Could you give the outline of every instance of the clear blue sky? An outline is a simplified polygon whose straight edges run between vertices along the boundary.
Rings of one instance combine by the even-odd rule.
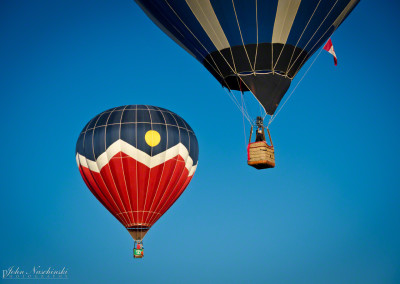
[[[16,265],[29,270],[33,265],[67,267],[71,283],[271,283],[400,283],[400,170],[399,97],[398,93],[400,5],[397,1],[363,0],[332,38],[340,64],[335,68],[330,54],[322,53],[295,93],[271,127],[276,153],[277,166],[274,170],[257,171],[247,166],[241,115],[217,82],[202,66],[158,29],[132,1],[23,0],[1,0],[0,5],[0,67],[1,120],[2,178],[0,182],[1,199],[0,270]],[[150,104],[170,109],[184,118],[196,132],[200,148],[199,167],[188,189],[171,209],[151,230],[145,240],[145,259],[137,261],[132,258],[133,241],[127,232],[95,199],[82,181],[75,162],[75,144],[80,131],[88,120],[97,114],[112,107],[127,104]]]

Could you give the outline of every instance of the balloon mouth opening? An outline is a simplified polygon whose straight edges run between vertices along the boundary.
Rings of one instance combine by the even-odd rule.
[[[237,72],[237,73],[226,76],[225,79],[231,77],[235,77],[239,76],[240,77],[244,76],[257,75],[265,75],[269,74],[278,75],[286,77],[289,77],[288,74],[282,71],[278,70],[273,70],[275,71],[269,70],[255,70],[253,71],[247,71]]]
[[[128,231],[133,230],[149,230],[150,228],[149,226],[139,225],[134,225],[136,226],[131,226],[126,228]]]
[[[245,71],[230,75],[226,76],[223,80],[223,86],[231,90],[244,91],[242,92],[250,91],[251,87],[248,83],[244,81],[252,80],[251,78],[257,79],[259,75],[260,77],[267,75],[270,77],[273,77],[280,80],[282,78],[286,78],[291,81],[291,78],[284,72],[276,70],[273,72],[269,70],[261,70],[259,71]]]
[[[135,241],[142,241],[145,236],[149,230],[150,228],[151,227],[141,225],[138,225],[129,227],[126,228],[132,237]]]

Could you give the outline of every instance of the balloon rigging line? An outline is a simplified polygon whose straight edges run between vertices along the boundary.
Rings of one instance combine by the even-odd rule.
[[[139,209],[139,179],[137,178],[135,178],[136,182],[136,208]],[[138,127],[138,124],[136,124],[135,127],[135,141],[136,143],[135,147],[138,147],[138,135],[137,131]],[[138,177],[138,162],[136,158],[135,160],[135,164],[136,177]],[[136,105],[135,118],[136,123],[138,120],[138,105]],[[137,214],[137,218],[138,218],[137,222],[139,222],[139,214]]]
[[[122,212],[110,191],[105,182],[103,177],[100,172],[100,176],[105,187],[106,188],[109,195],[115,204],[117,210],[115,211]],[[93,156],[96,158],[94,150],[94,133],[97,126],[97,124],[100,119],[102,115],[100,115],[96,121],[96,122],[93,128],[92,135],[92,142]],[[121,220],[122,218],[124,223],[128,223],[125,217],[126,216],[121,216]],[[91,171],[90,170],[90,174],[92,175],[93,180],[95,180],[97,186],[98,185],[100,189],[100,187],[98,184]],[[109,114],[109,116],[112,112],[112,111],[116,109],[115,107]],[[96,163],[98,167],[97,159],[96,162]],[[85,155],[85,157],[87,161],[87,157]],[[86,133],[85,134],[86,136]]]
[[[244,103],[244,99],[243,92],[241,92],[242,109],[243,119],[243,127],[244,135],[244,139],[245,149],[247,146],[247,142],[246,131],[245,127],[244,114],[244,106],[243,108]]]
[[[185,23],[178,14],[172,7],[168,2],[169,1],[165,0],[165,2],[169,7],[175,15],[179,20],[196,40],[207,53],[208,54],[210,54],[211,59],[214,63],[212,66],[209,62],[204,55],[203,55],[198,51],[201,57],[213,68],[215,72],[219,74],[226,84],[227,84],[224,77],[223,76],[221,70],[219,70],[218,66],[210,52],[196,36]],[[223,57],[221,53],[220,53],[228,65],[231,69],[232,71],[232,68],[226,60],[225,57]],[[216,70],[213,65],[218,69],[218,70]]]
[[[159,203],[155,209],[154,211],[157,212],[162,212],[162,211],[167,204],[169,205],[169,203],[170,199],[179,184],[179,182],[185,171],[185,169],[182,169],[178,179],[176,181],[173,188],[167,198],[165,203],[163,204],[161,208],[159,208],[162,198],[161,198]],[[150,220],[152,223],[158,217],[155,215]],[[191,156],[188,154],[184,161],[185,164],[187,164],[187,159]],[[179,127],[178,129],[179,133],[179,138],[181,142],[181,133]],[[176,120],[177,125],[179,125],[175,117],[174,118],[175,122]],[[178,162],[178,158],[176,158],[176,165]],[[183,191],[176,197],[178,198]],[[175,166],[174,170],[175,172],[175,168],[176,168]],[[165,210],[168,210],[169,206],[168,208]]]
[[[168,2],[167,0],[164,0],[165,2],[173,12],[177,16],[180,21],[210,56],[215,65],[218,69],[218,71],[213,67],[214,71],[215,71],[219,74],[221,78],[225,83],[230,92],[231,91],[222,73],[219,69],[216,63],[211,54],[198,38],[194,34]],[[288,74],[300,57],[304,50],[308,45],[326,20],[339,0],[336,0],[335,4],[332,7],[329,12],[324,19],[295,60],[291,66],[287,69],[285,76]],[[235,59],[234,59],[231,45],[229,47],[234,68],[230,64],[222,53],[217,47],[217,49],[220,55],[227,65],[236,76],[240,78],[239,74],[236,69]],[[233,7],[235,14],[242,42],[244,48],[251,67],[255,76],[255,68],[253,68],[246,49],[244,45],[243,39],[234,3],[234,0],[232,0]],[[272,62],[272,74],[275,74],[275,68],[286,45],[285,43],[275,64],[274,63],[273,48],[273,44],[271,44],[271,50],[272,54],[271,58]],[[296,47],[308,26],[318,7],[321,1],[320,0],[314,10],[295,47]],[[283,105],[282,106],[275,115],[271,115],[270,121],[268,125],[273,121],[278,113],[282,109]],[[242,111],[239,104],[236,99],[235,95],[232,95],[236,102],[231,98],[240,111]],[[292,92],[286,100],[284,104],[285,104],[304,77],[304,74],[303,76]],[[246,83],[242,80],[241,80],[246,87],[253,95],[255,98],[254,94]],[[257,28],[257,47],[258,45],[258,15],[256,20]],[[210,25],[211,28],[215,35],[217,34],[213,27],[209,22],[207,17],[205,17]],[[296,75],[300,68],[307,57],[303,59],[303,60],[296,71]],[[247,112],[246,118],[251,125],[251,120],[249,115]],[[330,26],[317,43],[318,43],[329,30]],[[200,6],[200,8],[204,16],[206,16],[206,14]],[[202,58],[208,62],[204,55],[200,54]],[[293,51],[291,59],[289,63],[290,64],[293,57],[294,51]],[[265,113],[264,118],[266,117],[267,113]],[[312,49],[317,45],[315,44]],[[305,74],[310,70],[308,69]],[[256,10],[256,16],[258,14]],[[313,53],[309,54],[312,56]]]
[[[164,211],[164,208],[167,204],[169,207],[165,210],[169,210],[168,209],[172,204],[170,206],[170,199],[172,195],[173,197],[172,193],[176,193],[175,191],[178,185],[179,185],[179,181],[180,181],[185,171],[184,168],[181,172],[181,173],[175,184],[173,189],[170,193],[168,197],[165,202],[160,209],[158,208],[157,207],[155,211],[157,212],[157,208],[161,213],[163,209]],[[179,193],[178,191],[178,195],[176,195],[176,198],[180,198],[178,197],[184,192],[182,191]],[[187,155],[187,156],[184,161],[186,165],[188,157],[191,155]],[[156,217],[151,220],[153,221]],[[181,190],[183,189],[178,190],[180,191]],[[178,158],[177,161],[178,163]],[[185,189],[184,187],[183,190]]]
[[[181,174],[179,177],[176,181],[176,183],[172,185],[173,188],[169,194],[166,198],[166,200],[169,200],[170,197],[175,188],[178,183],[181,176],[182,176],[183,170]],[[162,201],[165,195],[165,190],[164,192],[158,203],[155,208],[154,211],[157,212]],[[175,166],[173,170],[172,177],[175,173],[175,171],[177,167],[178,161],[177,157],[175,160]],[[157,216],[153,214],[153,215],[148,222],[151,224]],[[181,133],[179,128],[178,127],[179,137],[180,142],[181,140]],[[171,180],[170,178],[169,180],[166,188],[170,188],[169,187]],[[175,117],[173,116],[172,116],[174,119],[176,123],[176,125],[179,125]],[[160,211],[164,208],[163,207],[158,211],[162,212]]]
[[[315,51],[313,51],[314,49],[324,37],[325,35],[329,30],[329,29],[325,31],[325,32],[313,46],[311,49],[310,53],[311,55],[315,53]],[[300,66],[302,65],[305,60],[305,58],[304,58],[301,63]],[[296,75],[299,70],[299,67],[297,71],[296,69]],[[334,30],[335,31],[337,28]],[[316,50],[318,50],[317,48]]]
[[[218,71],[217,72],[213,66],[213,68],[220,76],[225,83],[230,92],[229,86],[218,67],[210,52],[207,49],[202,43],[194,34],[190,29],[184,22],[177,13],[168,2],[167,0],[164,0],[165,2],[170,8],[173,12],[178,18],[181,22],[192,35],[200,44],[204,49],[210,56],[215,65],[218,69]],[[230,51],[232,59],[234,66],[234,70],[227,60],[223,55],[219,49],[218,51],[219,53],[233,73],[238,77],[240,76],[236,70],[236,68],[235,61],[233,55],[231,46],[229,46]],[[249,86],[243,81],[241,80],[246,87],[253,95],[255,97]],[[247,120],[249,121],[250,125],[252,125],[251,120],[249,115],[247,113]],[[211,24],[211,28],[212,28],[214,33],[216,34],[215,30],[213,28]],[[237,106],[240,111],[240,107],[239,102]],[[202,56],[204,60],[209,61],[203,56]],[[202,11],[204,15],[204,11],[202,10]]]
[[[319,43],[323,38],[327,32],[328,32],[330,27],[325,31],[325,32],[313,46],[310,51],[311,57],[314,52],[312,52],[314,49]],[[334,29],[332,33],[333,34],[337,29],[343,21],[344,20],[340,21],[340,23],[335,26],[334,24]],[[300,63],[300,67],[302,63],[303,65],[303,63],[305,59],[304,58],[301,64]],[[298,74],[296,73],[300,70],[298,70],[297,69],[295,74]],[[329,14],[331,12],[330,10]],[[293,67],[292,65],[291,68]],[[335,4],[336,6],[336,3]]]
[[[251,119],[251,118],[247,109],[247,108],[244,97],[244,92],[242,90],[242,80],[238,79],[238,81],[240,88],[240,93],[243,99],[244,109],[250,119]]]
[[[197,38],[187,25],[184,22],[178,14],[172,7],[167,0],[164,0],[165,2],[177,17],[180,21],[192,35],[200,44],[204,49],[211,57],[215,65],[217,66],[216,61],[212,58],[211,54],[198,38]],[[229,46],[230,51],[232,60],[234,66],[234,70],[220,50],[217,49],[219,53],[233,73],[238,77],[240,77],[236,69],[235,61],[233,55],[231,46]],[[228,88],[230,87],[229,86],[223,76],[222,72],[221,72],[218,67],[219,72],[217,72],[225,83],[227,87]],[[242,80],[241,80],[246,87],[253,95],[255,97],[249,86]],[[214,33],[215,34],[217,34],[211,24],[209,23]],[[205,16],[205,14],[203,10],[202,10],[200,5],[200,8],[202,11]],[[209,22],[207,16],[206,18],[208,22]],[[205,59],[204,55],[203,57],[202,55],[203,59]],[[251,125],[251,120],[249,122]],[[272,59],[273,61],[273,57],[272,55]]]
[[[115,211],[122,212],[114,198],[114,197],[110,192],[110,191],[105,182],[103,177],[100,172],[100,176],[103,183],[109,195],[115,204],[117,210]],[[104,114],[101,114],[97,119],[93,128],[92,135],[92,147],[93,155],[96,161],[97,166],[98,165],[95,154],[94,149],[94,134],[97,124],[100,119]],[[100,189],[100,187],[97,182],[93,175],[92,171],[90,171],[90,175],[91,174],[93,179],[96,183],[96,184]],[[128,223],[124,216],[121,216],[121,218],[125,224]],[[85,159],[87,160],[87,158],[85,155]],[[114,107],[113,111],[115,109]],[[86,137],[86,132],[85,135]]]
[[[293,50],[292,56],[289,62],[289,65],[286,71],[286,76],[290,70],[291,70],[298,59],[313,38],[321,27],[322,25],[328,17],[331,12],[336,5],[338,1],[339,0],[336,0],[335,4],[332,7],[318,28],[314,33],[313,35],[304,47],[305,48],[301,51],[291,66],[290,64],[294,55],[294,51]],[[297,88],[316,60],[319,56],[322,50],[323,49],[321,49],[317,56],[307,70],[295,87],[283,104],[274,116],[273,114],[270,119],[267,128],[271,124],[277,115],[282,109]],[[321,1],[322,0],[320,0],[313,12],[309,20],[300,37],[295,46],[296,48],[303,35],[315,13]],[[321,40],[329,30],[331,26],[330,26],[314,45],[311,50],[312,51],[315,47]],[[303,59],[303,60],[296,71],[296,75],[306,58]],[[310,52],[312,57],[313,53]],[[283,48],[280,52],[282,53]],[[280,55],[277,59],[279,60]],[[263,117],[265,118],[267,114]]]
[[[287,41],[287,38],[285,43],[284,43],[279,55],[277,59],[275,64],[272,65],[273,70],[275,69],[276,65],[277,65],[281,55],[286,45]],[[283,22],[286,23],[286,19],[288,15],[288,12],[290,5],[287,5],[285,15],[285,17]],[[282,27],[279,35],[279,39],[281,40],[283,29],[283,27]],[[271,39],[271,45],[273,45],[274,41],[273,43]],[[292,4],[291,2],[290,4]],[[272,60],[273,62],[273,59]]]
[[[218,66],[208,50],[207,49],[202,43],[194,34],[190,29],[184,22],[178,14],[172,7],[168,2],[169,1],[165,0],[165,2],[186,28],[199,43],[210,56],[215,65],[218,69],[218,71],[213,67],[214,70],[218,73],[225,83],[227,87],[228,88],[229,88],[227,83],[222,73],[219,69]],[[234,73],[238,76],[236,69],[234,58],[232,52],[231,47],[229,47],[230,49],[232,59],[235,69],[235,71],[226,59],[222,54],[220,50],[218,50],[221,56],[227,64],[233,73]],[[248,113],[246,118],[249,122],[251,125],[251,119],[249,119]],[[249,86],[244,82],[243,82],[249,90],[250,90]],[[238,102],[237,101],[237,105],[235,102],[240,111],[240,106]],[[203,56],[201,57],[208,62],[206,58]],[[214,32],[215,34],[215,30],[212,28]],[[236,101],[236,97],[233,96],[235,99]],[[231,91],[230,88],[229,91]],[[204,10],[203,13],[204,15]],[[228,93],[230,96],[229,92]]]
[[[200,44],[208,54],[211,54],[194,34],[190,29],[184,22],[178,14],[172,7],[167,0],[164,0],[165,2],[186,28],[192,35]],[[219,53],[226,63],[233,73],[237,76],[239,76],[239,74],[236,69],[235,61],[233,55],[232,48],[230,45],[229,47],[234,68],[229,63],[225,57],[220,50],[217,49]],[[226,81],[222,74],[220,70],[219,74],[224,81],[227,86],[229,86]],[[210,23],[209,23],[214,33],[214,34],[218,34],[216,32]],[[247,89],[251,90],[248,85],[244,82],[243,82]],[[205,16],[205,14],[203,10],[202,10],[200,5],[200,8],[202,11]],[[207,16],[206,18],[208,22],[209,22]],[[214,60],[212,61],[216,64]],[[205,59],[204,55],[203,58]]]
[[[246,118],[250,124],[251,126],[252,122],[251,124],[251,119],[248,113],[243,113],[241,108],[239,103],[234,95],[230,90],[228,92],[228,89],[224,88],[224,89],[227,93],[230,98],[235,104],[239,110],[240,111],[244,114]]]
[[[162,169],[161,176],[158,178],[159,182],[157,186],[157,188],[152,200],[151,204],[149,208],[151,209],[153,205],[156,194],[158,191],[159,186],[161,182],[162,177],[164,173],[165,164],[164,162]],[[147,187],[146,191],[146,195],[145,199],[144,208],[146,208],[147,200],[148,187],[150,180],[150,178],[149,178]],[[148,221],[149,216],[148,214],[145,220],[143,220],[143,224],[150,224]],[[149,108],[149,112],[151,124],[151,130],[153,130],[153,124],[152,122],[150,109]],[[179,127],[178,128],[179,135],[179,139],[181,142],[181,133]],[[168,147],[168,131],[166,131],[167,135],[167,149]],[[190,151],[190,135],[189,137],[189,153]],[[149,175],[150,177],[152,168],[150,168]],[[165,118],[161,111],[161,113],[163,117],[165,123]],[[151,155],[152,155],[153,149],[152,147],[151,151]],[[185,127],[187,128],[187,126],[185,123]],[[147,108],[149,107],[147,106],[146,106]],[[157,211],[154,212],[157,213]],[[155,216],[155,214],[152,215]],[[176,119],[175,120],[177,123]]]
[[[174,186],[174,190],[178,184],[179,181],[184,173],[184,169],[183,169],[180,176]],[[156,218],[158,218],[162,216],[157,217],[157,216],[153,214],[153,218],[149,220],[150,225]],[[190,154],[190,145],[191,147],[190,139],[190,135],[188,130],[187,132],[189,140],[189,147],[188,151]],[[163,198],[161,198],[156,206],[154,210],[157,211],[157,209],[159,209],[160,203],[162,199]],[[176,166],[178,163],[179,162],[177,158],[175,160],[175,165],[174,172],[176,167]],[[167,201],[169,201],[173,191],[172,190],[170,194],[167,198]],[[189,128],[185,121],[182,122],[185,124],[186,130]],[[187,163],[187,159],[190,157],[189,153],[185,160],[185,164]],[[179,128],[178,127],[179,135],[181,141],[181,133]],[[178,123],[175,117],[173,116],[174,119],[178,126]],[[164,207],[164,205],[160,210],[161,211]],[[182,192],[178,195],[182,194],[183,190]],[[156,195],[154,195],[154,197],[155,199]],[[154,202],[154,198],[153,201],[152,205]],[[167,138],[168,140],[168,135]],[[158,192],[158,187],[157,190]]]
[[[254,65],[253,70],[257,69],[256,68],[256,66],[258,51],[259,39],[259,35],[258,18],[258,6],[257,1],[259,0],[255,0],[255,8],[256,12],[255,10],[256,16],[256,37],[257,41],[255,54]]]
[[[126,191],[128,199],[128,202],[129,206],[131,212],[132,210],[132,206],[129,195],[128,188],[128,184],[126,180],[126,177],[123,162],[123,158],[124,157],[120,156],[121,162],[122,173],[123,175],[125,186]],[[124,112],[128,106],[127,104],[122,111],[120,120],[119,135],[119,139],[121,139],[122,120],[124,113]],[[135,223],[135,221],[132,211],[131,213],[131,218],[133,223]],[[122,148],[120,144],[120,150],[122,153]]]
[[[148,177],[145,193],[146,191],[145,198],[143,208],[144,209],[146,208],[148,192],[150,181],[151,174],[152,172],[152,168],[150,168],[149,173],[149,179]],[[152,119],[150,109],[146,106],[147,109],[149,113],[150,123],[150,130],[153,130]],[[144,216],[144,212],[142,212],[141,221],[142,224],[145,224]],[[153,156],[153,147],[151,147],[150,150],[150,156]],[[164,169],[164,165],[163,163],[163,167]]]
[[[220,50],[214,44],[222,58],[223,58],[232,71],[236,74],[237,74],[236,66],[235,61],[233,55],[232,48],[229,43],[229,47],[233,64],[234,66],[234,70],[224,56],[222,54]],[[215,31],[213,26],[208,19],[207,15],[204,12],[201,5],[199,5],[199,7],[205,17],[205,18],[210,26],[215,35],[219,34]],[[177,14],[176,11],[175,13],[179,19],[183,22]],[[185,25],[188,30],[193,34],[187,26]],[[171,8],[172,9],[173,9],[166,0],[165,0]],[[220,43],[222,46],[221,40]],[[206,51],[210,54],[207,50]],[[217,37],[218,40],[218,35]]]
[[[268,128],[270,124],[271,124],[282,109],[293,94],[301,82],[307,74],[312,66],[319,56],[320,55],[323,48],[321,48],[319,52],[315,58],[312,62],[311,64],[303,75],[302,77],[296,85],[295,87],[289,95],[285,101],[282,105],[277,112],[277,113],[272,116],[271,117],[267,126]]]
[[[240,109],[240,104],[238,100],[239,99],[236,99],[235,93],[230,90],[228,91],[232,92],[232,96],[234,97],[238,104],[240,111],[244,114],[246,114],[246,117],[250,124],[251,124],[251,118],[247,110],[247,108],[243,108],[243,100],[242,102],[242,106]],[[242,98],[243,93],[242,88],[242,79],[241,81],[239,77],[236,77],[237,82],[239,86],[240,90],[241,100]]]
[[[108,115],[106,123],[104,130],[105,132],[104,134],[105,150],[108,161],[109,161],[114,157],[110,157],[107,151],[107,141],[106,143],[107,137],[107,128],[109,120],[112,114],[116,109],[115,107],[109,115]],[[122,207],[125,213],[127,211],[124,204],[120,194],[118,190],[118,187],[114,177],[113,171],[111,170],[111,166],[108,166],[109,172],[111,177],[113,181],[113,183],[119,198],[121,202]],[[127,217],[129,221],[131,221],[128,217],[129,216],[125,216]],[[93,136],[94,138],[94,135]]]
[[[157,186],[155,193],[154,193],[152,201],[149,208],[150,211],[153,207],[154,201],[157,195],[164,173],[165,164],[164,162],[162,170],[161,175],[158,180],[159,180]],[[169,143],[168,137],[168,127],[165,125],[167,135],[166,142],[166,147],[168,150],[168,141]],[[144,224],[149,224],[148,217],[149,219],[149,215],[147,215],[146,220],[145,218]],[[165,123],[166,123],[166,120],[164,115],[162,111],[160,111],[161,114]],[[154,213],[158,214],[160,213],[154,212],[153,214],[154,216]],[[190,140],[189,142],[189,148],[190,146]],[[178,130],[180,134],[179,127],[178,129]],[[190,152],[190,147],[189,149],[189,154]],[[145,205],[144,208],[146,208]]]
[[[290,65],[289,72],[293,67],[294,65],[300,57],[300,56],[311,41],[319,30],[330,14],[333,10],[334,6],[335,7],[339,0],[336,0],[335,4],[332,7],[321,23],[312,36],[299,54],[296,59],[291,66]],[[329,26],[325,33],[322,35],[320,39],[317,43],[318,43],[329,30],[331,26]],[[296,72],[297,75],[297,71],[298,72],[301,65],[304,61],[304,58]],[[312,48],[311,50],[315,47],[316,43]],[[310,50],[310,55],[311,57],[312,53]]]
[[[264,116],[265,117],[263,112],[262,109],[261,105],[259,103],[259,106],[260,116]],[[265,115],[266,115],[266,114],[265,113]]]
[[[274,46],[272,42],[271,43],[271,65],[272,69],[271,67],[272,74],[275,74],[274,67],[274,61],[273,56],[274,58]]]
[[[254,70],[246,48],[245,45],[243,38],[243,37],[239,22],[237,15],[236,8],[235,10],[234,0],[232,0],[232,3],[234,12],[240,35],[243,47],[246,53],[247,58],[249,62],[249,65],[252,70],[253,73],[256,71]]]
[[[295,45],[296,48],[299,43],[308,26],[310,23],[322,0],[319,0],[319,1],[310,18],[305,27],[296,44]],[[291,64],[295,51],[295,49],[294,49],[291,56],[288,66],[286,70],[286,74],[288,74],[289,68],[289,67]]]
[[[218,65],[215,61],[212,55],[211,54],[203,44],[195,35],[190,29],[184,22],[178,14],[172,7],[167,0],[164,0],[165,2],[176,16],[185,27],[190,33],[197,41],[201,46],[210,56],[214,64],[218,70],[217,70],[210,64],[216,73],[218,73],[220,76],[225,82],[227,84],[224,77],[223,76],[222,72],[219,70]],[[222,54],[223,53],[219,52],[222,57],[230,68],[233,71],[232,67],[230,65]],[[209,63],[205,56],[201,54],[200,54],[203,59],[207,62]],[[236,73],[235,70],[234,73]]]
[[[114,204],[114,206],[110,203],[109,203],[107,199],[107,205],[111,208],[112,208],[116,211],[120,211],[119,208],[114,199],[112,195],[109,193],[112,200]],[[98,183],[96,179],[94,177],[92,172],[90,168],[89,167],[89,172],[91,177],[95,182],[96,186],[100,189],[101,188]],[[84,137],[82,142],[84,146],[84,144],[86,139],[87,128],[88,129],[93,119],[87,124],[87,125],[86,129],[84,133]],[[87,165],[90,165],[86,156],[84,156]],[[93,192],[96,197],[100,196],[97,192]],[[98,120],[99,120],[100,116],[99,116],[96,121],[95,125],[96,125]],[[92,147],[93,145],[93,135],[92,137]],[[104,184],[104,182],[103,177],[100,175],[101,179],[102,178]],[[86,175],[84,175],[85,179],[86,180],[87,180]],[[94,132],[95,127],[94,125],[93,132]],[[79,164],[81,165],[81,163],[79,160]],[[108,188],[106,186],[106,188],[108,192]],[[93,156],[94,154],[94,149],[93,151]],[[100,201],[100,198],[99,199]]]
[[[248,111],[246,103],[244,96],[244,94],[245,93],[241,92],[243,97],[244,104],[244,108],[247,114],[249,114]],[[251,119],[250,115],[249,116]]]

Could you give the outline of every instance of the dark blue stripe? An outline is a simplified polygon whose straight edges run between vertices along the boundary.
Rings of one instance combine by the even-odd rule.
[[[181,43],[193,53],[200,62],[210,53],[217,50],[190,9],[185,0],[177,0],[169,1],[170,5],[173,7],[174,11],[168,6],[165,0],[155,0],[151,1],[145,0],[136,0],[145,10],[148,13],[154,17]]]
[[[300,40],[297,46],[305,50],[310,53],[311,49],[316,45],[321,46],[331,35],[333,31],[332,25],[351,0],[339,0],[334,7],[335,1],[329,0],[322,0],[310,22],[307,27],[307,24],[311,17],[319,1],[302,1],[301,3],[290,33],[287,42],[288,44],[295,45]],[[318,41],[326,33],[322,40]]]
[[[258,17],[259,39],[259,43],[269,43],[272,41],[273,29],[278,4],[278,0],[261,0],[263,1],[258,1]]]

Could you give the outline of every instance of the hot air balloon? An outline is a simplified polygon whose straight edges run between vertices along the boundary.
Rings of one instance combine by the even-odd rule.
[[[79,136],[76,147],[76,160],[82,177],[89,189],[100,202],[128,231],[135,241],[134,252],[134,257],[140,259],[143,255],[143,238],[156,221],[170,208],[188,186],[197,168],[198,156],[198,144],[195,134],[186,121],[176,114],[163,108],[145,105],[128,105],[107,110],[96,116],[85,126]]]
[[[235,90],[243,92],[250,91],[265,110],[265,116],[274,114],[280,102],[290,86],[292,80],[306,62],[324,43],[341,24],[356,6],[360,0],[135,0],[153,22],[178,44],[205,66],[210,73],[226,88],[230,91]],[[264,131],[256,124],[258,132]]]

